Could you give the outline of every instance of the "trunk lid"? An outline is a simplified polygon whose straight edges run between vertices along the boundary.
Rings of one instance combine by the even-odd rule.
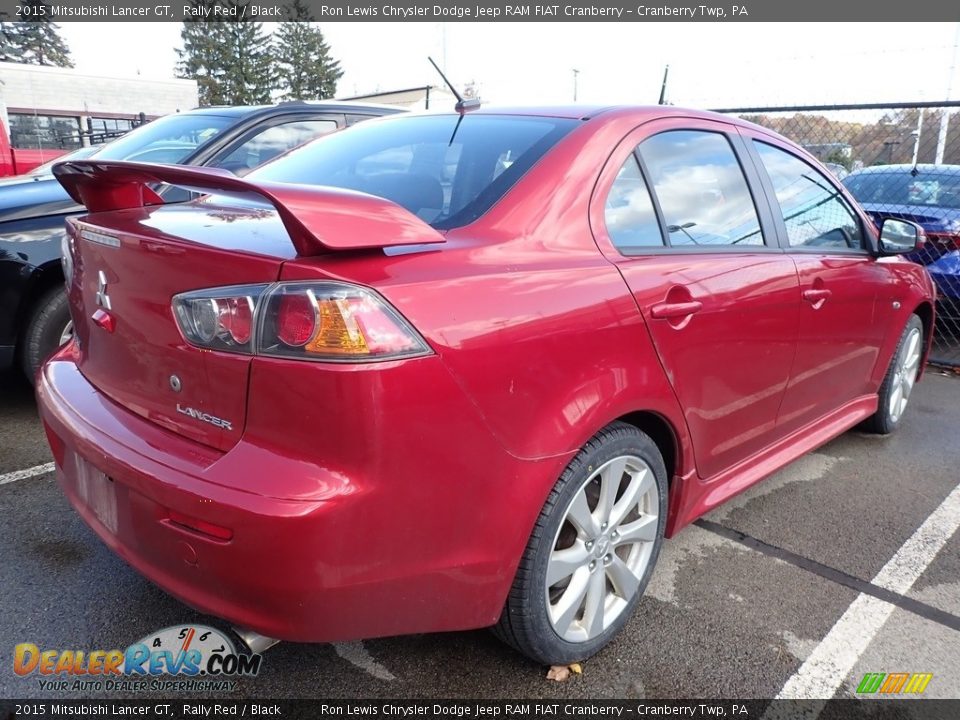
[[[79,349],[79,369],[90,382],[113,401],[171,431],[220,450],[227,450],[239,440],[244,427],[250,355],[210,351],[191,346],[181,337],[170,302],[175,294],[192,290],[229,285],[271,283],[277,279],[282,261],[295,255],[277,213],[254,209],[188,205],[124,211],[69,220],[69,232],[73,246],[74,269],[69,298]],[[112,332],[97,324],[93,315],[104,310],[113,318]]]
[[[245,423],[248,375],[253,355],[199,348],[185,341],[174,316],[172,297],[186,291],[276,282],[284,261],[293,257],[445,242],[441,234],[399,205],[372,195],[330,188],[274,183],[253,183],[214,169],[89,160],[62,163],[54,167],[54,174],[72,198],[92,214],[68,220],[69,251],[66,259],[71,310],[79,351],[78,368],[92,384],[118,404],[172,431],[223,451],[238,442]],[[217,195],[193,202],[165,206],[154,189],[161,183]]]

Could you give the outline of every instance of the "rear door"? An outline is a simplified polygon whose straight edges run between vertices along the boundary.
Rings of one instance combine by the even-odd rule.
[[[622,142],[602,174],[590,220],[602,250],[616,263],[633,293],[684,412],[693,441],[699,475],[708,478],[764,449],[776,437],[776,419],[795,352],[799,297],[795,265],[777,245],[769,206],[750,189],[757,176],[750,163],[741,163],[742,142],[734,129],[725,123],[677,118],[645,124]]]
[[[865,229],[837,183],[793,150],[776,139],[744,130],[744,135],[771,198],[775,198],[773,211],[778,230],[798,271],[801,297],[797,354],[778,422],[782,432],[790,432],[814,421],[856,398],[876,391],[869,384],[888,325],[878,317],[885,311],[877,305],[881,294],[888,294],[891,277],[870,252]]]

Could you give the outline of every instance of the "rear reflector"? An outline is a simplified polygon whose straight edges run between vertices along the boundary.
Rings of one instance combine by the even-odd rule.
[[[169,510],[167,519],[171,523],[200,534],[205,535],[217,540],[226,541],[232,539],[233,535],[233,530],[171,510]]]
[[[340,282],[286,282],[269,285],[236,286],[189,292],[175,296],[173,300],[174,315],[185,340],[192,345],[207,349],[295,359],[334,362],[360,362],[391,359],[429,354],[430,350],[423,338],[385,300],[369,289]]]

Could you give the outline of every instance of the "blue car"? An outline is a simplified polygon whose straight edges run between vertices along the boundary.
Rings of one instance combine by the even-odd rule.
[[[927,242],[921,250],[909,256],[911,260],[928,265],[944,255],[960,248],[960,165],[887,165],[868,167],[850,174],[842,182],[879,226],[883,219],[890,217],[909,220],[920,224],[927,233]]]

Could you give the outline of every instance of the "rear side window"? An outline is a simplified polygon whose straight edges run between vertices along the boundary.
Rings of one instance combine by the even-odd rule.
[[[746,179],[730,144],[725,136],[717,132],[683,130],[663,132],[646,140],[638,146],[663,215],[671,246],[762,246],[764,242],[757,213]]]
[[[786,228],[790,246],[795,247],[858,249],[863,247],[863,235],[856,217],[836,187],[826,177],[804,161],[789,153],[766,143],[753,141],[773,185]]]
[[[446,229],[467,224],[477,219],[508,191],[531,167],[580,121],[570,119],[466,114],[410,116],[359,124],[306,145],[251,173],[250,179],[328,186],[358,190],[396,202],[437,229]]]
[[[631,154],[619,171],[606,200],[604,214],[607,231],[612,242],[618,249],[627,254],[632,248],[659,247],[663,246],[663,239],[651,197],[635,155]]]

